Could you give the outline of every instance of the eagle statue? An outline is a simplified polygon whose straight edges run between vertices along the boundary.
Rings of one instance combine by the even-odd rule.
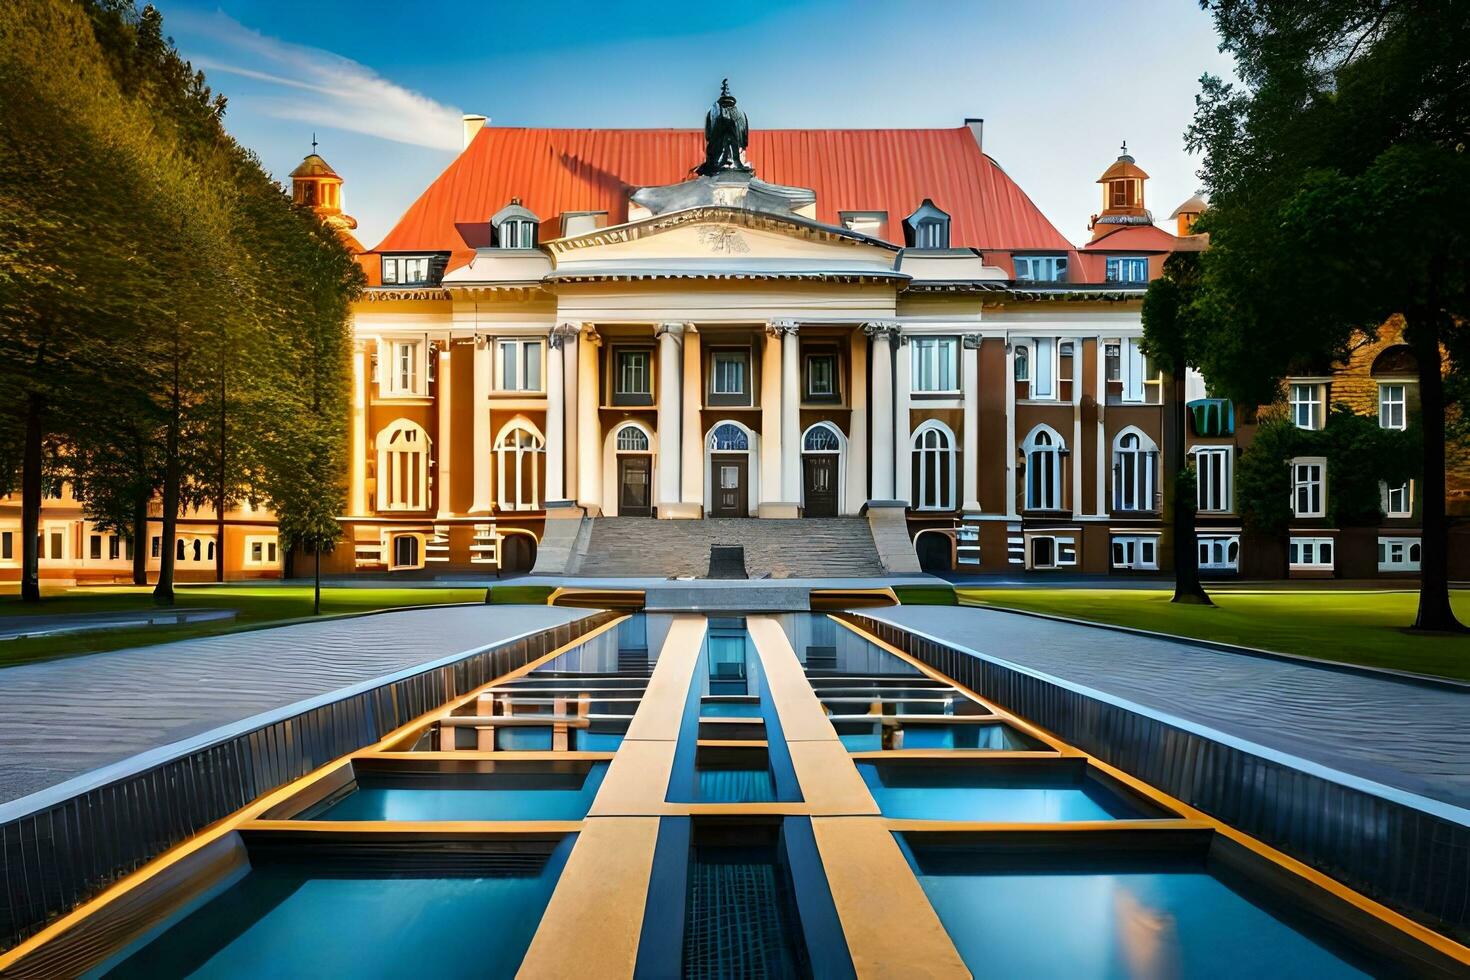
[[[755,172],[746,159],[745,150],[748,145],[749,129],[746,114],[737,107],[735,97],[730,93],[727,78],[722,83],[721,94],[708,112],[705,123],[706,155],[704,162],[695,168],[695,173],[704,176],[714,176],[725,171]]]

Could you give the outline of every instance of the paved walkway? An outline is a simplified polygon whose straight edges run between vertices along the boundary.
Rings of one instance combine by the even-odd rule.
[[[908,606],[863,612],[981,654],[1123,699],[1147,709],[1368,780],[1456,806],[1470,809],[1470,690],[1455,690],[1221,651],[1183,641],[1157,639],[1005,612],[962,607]]]
[[[590,611],[539,606],[477,606],[417,609],[209,637],[0,669],[0,803],[10,801],[143,752],[266,712],[410,668],[582,618]]]

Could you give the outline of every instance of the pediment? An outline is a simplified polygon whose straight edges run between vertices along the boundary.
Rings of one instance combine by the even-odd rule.
[[[898,249],[888,243],[805,219],[726,208],[698,208],[650,218],[546,243],[559,276],[591,273],[643,275],[658,273],[784,274],[895,275],[894,264]]]

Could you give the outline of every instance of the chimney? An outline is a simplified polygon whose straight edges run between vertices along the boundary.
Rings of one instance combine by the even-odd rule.
[[[463,130],[463,148],[467,148],[481,129],[489,123],[489,118],[483,115],[467,114],[462,118]]]
[[[965,118],[965,124],[970,130],[978,148],[983,152],[983,129],[984,121],[980,118]]]

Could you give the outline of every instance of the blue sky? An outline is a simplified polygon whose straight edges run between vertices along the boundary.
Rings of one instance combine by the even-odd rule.
[[[1148,201],[1159,221],[1197,188],[1196,163],[1181,144],[1202,72],[1229,73],[1207,15],[1191,0],[996,2],[932,0],[679,3],[552,2],[388,3],[378,0],[156,0],[179,47],[229,99],[227,126],[283,178],[308,150],[314,130],[323,155],[346,180],[346,202],[365,244],[374,245],[460,149],[460,115],[479,112],[504,125],[593,127],[696,126],[726,76],[755,128],[958,126],[967,115],[985,118],[985,148],[1073,241],[1085,240],[1087,217],[1098,209],[1097,175],[1116,157],[1122,139],[1151,176]]]

